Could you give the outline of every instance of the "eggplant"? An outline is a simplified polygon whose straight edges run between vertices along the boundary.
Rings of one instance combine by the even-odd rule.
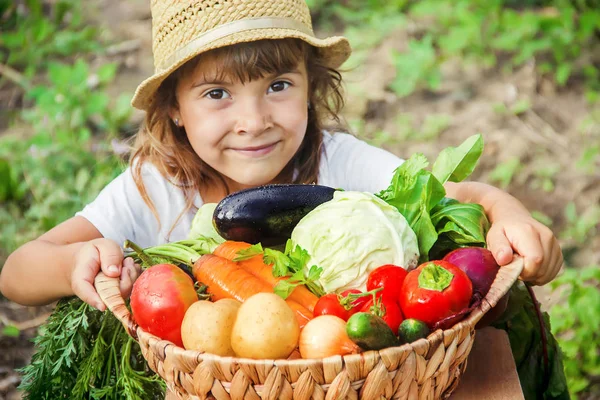
[[[253,244],[260,243],[267,246],[271,246],[283,244],[289,239],[294,228],[303,217],[319,205],[332,199],[335,189],[320,185],[290,184],[272,184],[243,190],[228,195],[218,203],[213,215],[213,224],[219,235],[228,240],[241,241]]]

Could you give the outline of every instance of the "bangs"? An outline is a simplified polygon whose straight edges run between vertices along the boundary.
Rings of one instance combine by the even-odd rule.
[[[299,39],[288,39],[272,40],[267,39],[258,41],[237,44],[216,49],[200,55],[183,66],[179,71],[184,74],[203,65],[215,65],[219,68],[205,68],[203,72],[203,78],[207,80],[228,81],[235,81],[244,83],[258,79],[290,72],[295,70],[301,62],[305,61],[311,46]]]

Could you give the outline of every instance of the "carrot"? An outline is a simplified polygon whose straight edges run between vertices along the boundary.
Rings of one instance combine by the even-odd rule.
[[[232,298],[242,302],[254,294],[262,292],[272,292],[272,288],[267,284],[241,268],[236,263],[214,255],[206,254],[201,257],[193,265],[192,272],[196,280],[208,286],[207,290],[212,296],[213,301],[219,300],[223,298]]]
[[[291,309],[296,313],[296,318],[298,322],[300,329],[304,328],[304,327],[309,321],[313,319],[313,313],[303,306],[295,301],[286,298],[286,302]]]
[[[225,258],[232,261],[238,256],[238,252],[242,250],[248,249],[252,245],[246,242],[234,241],[225,241],[215,248],[213,252],[214,255]],[[254,258],[260,258],[260,255],[253,257]]]
[[[286,278],[278,278],[273,276],[272,267],[264,263],[262,256],[256,256],[238,263],[242,268],[274,287],[280,280]],[[297,302],[312,312],[319,298],[302,285],[298,285],[287,298]],[[213,254],[220,256],[233,261],[237,256],[238,251],[249,248],[251,245],[244,242],[226,241],[221,244],[214,250]]]
[[[255,294],[263,292],[273,293],[273,289],[270,285],[242,268],[239,264],[221,257],[211,254],[201,256],[193,266],[192,272],[196,280],[208,286],[207,290],[212,296],[212,300],[214,301],[224,298],[232,298],[242,302]],[[295,301],[289,299],[285,301],[295,313],[300,327],[303,328],[309,320],[313,318],[312,312],[300,304]]]

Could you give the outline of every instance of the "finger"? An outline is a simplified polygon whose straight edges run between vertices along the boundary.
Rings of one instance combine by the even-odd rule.
[[[544,225],[540,224],[537,228],[534,225],[540,239],[540,244],[542,248],[542,260],[535,275],[531,280],[534,284],[541,285],[545,284],[554,277],[553,272],[557,269],[557,265],[563,257],[560,251],[560,247],[552,231]]]
[[[505,234],[504,229],[492,226],[489,231],[487,236],[487,240],[488,248],[492,253],[497,263],[502,266],[507,264],[511,262],[513,258],[513,251],[509,241]]]
[[[141,270],[141,265],[135,263],[133,259],[129,257],[123,261],[125,262],[131,266],[130,271],[131,277],[133,283],[138,278],[141,273],[142,269]]]
[[[551,250],[549,250],[552,254],[548,262],[547,268],[535,282],[535,284],[539,285],[543,285],[553,280],[561,269],[563,265],[563,258],[561,249],[559,245],[553,240],[552,246]]]
[[[123,250],[116,242],[109,240],[104,240],[93,243],[97,249],[100,256],[100,263],[102,271],[109,277],[118,277],[121,275],[121,271],[123,258]]]
[[[99,268],[98,254],[92,247],[88,253],[84,251],[82,255],[85,256],[78,259],[71,278],[71,286],[75,295],[85,302],[101,311],[104,311],[106,307],[97,293],[94,286],[94,280]]]
[[[119,282],[119,286],[121,294],[123,298],[127,298],[130,296],[132,288],[133,285],[131,276],[130,267],[123,267],[120,281]]]
[[[137,274],[134,262],[131,258],[128,258],[123,261],[123,267],[120,282],[120,289],[121,293],[124,298],[128,298],[130,296],[133,286],[133,284],[137,278]]]
[[[537,278],[542,263],[544,259],[544,251],[538,231],[528,224],[524,227],[520,228],[514,236],[509,238],[510,241],[515,252],[522,256],[524,260],[524,267],[521,276],[522,280],[531,282]]]

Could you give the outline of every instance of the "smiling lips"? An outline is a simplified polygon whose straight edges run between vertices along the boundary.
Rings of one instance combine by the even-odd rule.
[[[279,142],[274,142],[274,143],[258,146],[254,146],[239,148],[233,148],[233,150],[243,155],[251,157],[258,157],[263,156],[271,152]]]

